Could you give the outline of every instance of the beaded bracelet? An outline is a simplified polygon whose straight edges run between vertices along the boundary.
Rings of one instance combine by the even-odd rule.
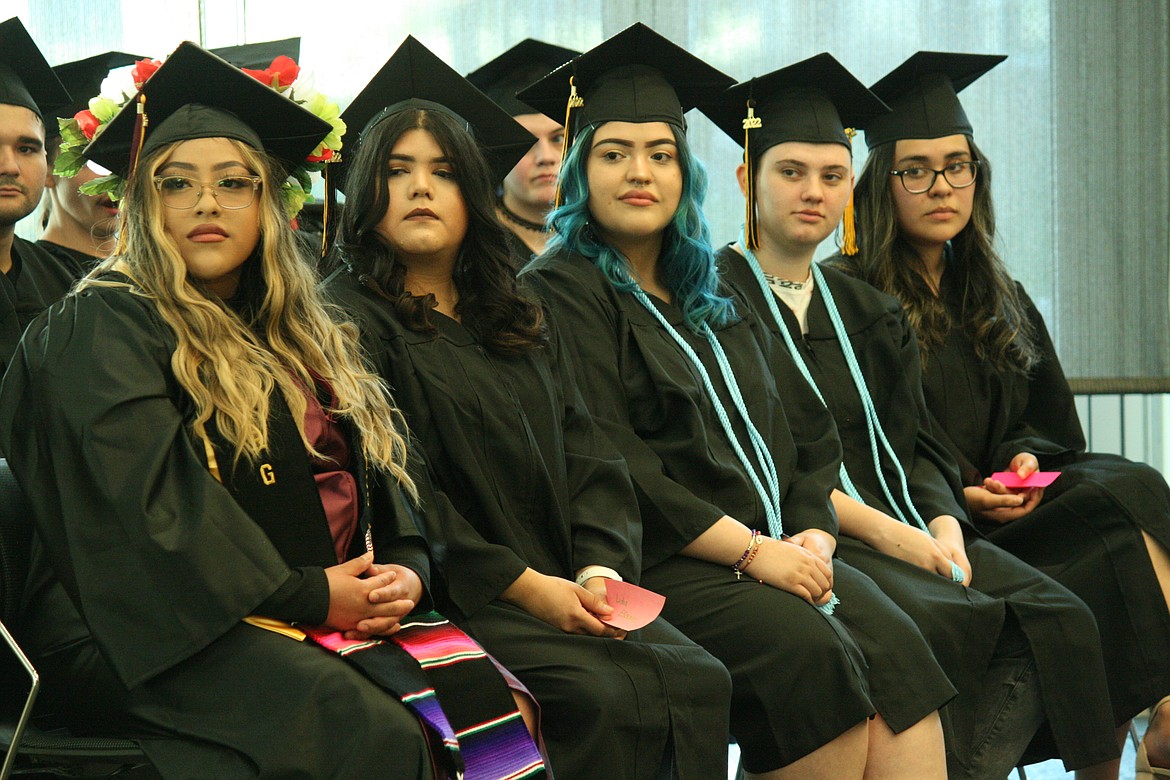
[[[740,559],[731,567],[736,576],[737,580],[741,578],[745,570],[753,561],[764,538],[759,530],[753,529],[751,538],[747,547]]]

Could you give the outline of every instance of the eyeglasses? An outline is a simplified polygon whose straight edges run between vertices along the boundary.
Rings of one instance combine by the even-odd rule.
[[[919,194],[927,192],[934,186],[938,175],[942,174],[947,182],[954,188],[965,188],[974,184],[979,164],[978,161],[953,162],[940,170],[917,166],[899,170],[891,170],[890,175],[899,177],[905,190],[912,194]]]
[[[210,188],[213,196],[221,208],[232,210],[248,208],[253,202],[262,180],[259,176],[232,176],[223,178],[207,185],[189,177],[173,175],[153,177],[153,182],[160,194],[164,205],[174,209],[191,209],[199,202],[206,188]]]

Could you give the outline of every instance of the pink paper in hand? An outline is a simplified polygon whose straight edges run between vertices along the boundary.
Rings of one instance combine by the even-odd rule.
[[[665,597],[630,583],[614,580],[606,580],[606,602],[615,610],[609,618],[602,618],[602,622],[613,627],[628,631],[633,631],[641,628],[653,621],[660,614],[665,602]]]
[[[1008,489],[1044,488],[1049,486],[1060,476],[1061,472],[1037,472],[1031,473],[1027,478],[1022,479],[1014,472],[997,472],[991,475],[991,478],[1002,483]]]

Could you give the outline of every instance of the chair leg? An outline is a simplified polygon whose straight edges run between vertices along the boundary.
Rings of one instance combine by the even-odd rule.
[[[1027,777],[1025,769],[1023,765],[1016,766],[1016,771],[1018,776],[1018,780],[1027,780]]]
[[[2,622],[0,622],[0,635],[9,646],[28,674],[30,679],[30,690],[23,709],[14,731],[11,743],[3,764],[0,768],[0,780],[7,780],[13,769],[21,740],[39,691],[40,681],[39,675],[31,663]]]

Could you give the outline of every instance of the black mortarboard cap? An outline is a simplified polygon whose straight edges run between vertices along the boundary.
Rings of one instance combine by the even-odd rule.
[[[700,108],[718,126],[742,147],[749,142],[752,155],[756,155],[781,142],[837,143],[850,147],[852,142],[845,129],[862,126],[873,118],[889,112],[888,107],[869,90],[829,53],[823,53],[797,63],[736,85]]]
[[[871,149],[887,142],[910,138],[936,138],[959,134],[972,135],[973,129],[956,94],[1006,59],[1007,55],[991,55],[920,51],[912,56],[873,86],[871,90],[891,107],[891,113],[877,117],[864,126],[867,146]]]
[[[528,38],[467,75],[467,79],[511,115],[540,113],[537,109],[517,99],[516,93],[580,54],[580,52]]]
[[[532,146],[536,139],[504,110],[412,36],[408,36],[400,46],[341,115],[348,128],[362,128],[358,144],[371,126],[402,110],[417,109],[440,111],[454,117],[467,127],[481,147],[497,179],[502,179]],[[352,152],[344,160],[339,171],[330,171],[330,182],[344,191],[343,175],[348,161],[354,159]]]
[[[52,68],[73,100],[68,105],[58,109],[58,115],[67,118],[88,107],[89,100],[99,94],[102,83],[112,70],[133,64],[146,57],[115,51],[110,51],[83,59],[55,66]],[[58,129],[54,126],[48,129],[54,135]]]
[[[663,121],[685,130],[683,114],[714,93],[723,92],[734,80],[641,23],[636,23],[560,67],[518,94],[517,98],[537,108],[550,117],[562,122],[571,114],[573,125],[565,128],[571,133],[584,126],[609,121],[648,122]]]
[[[273,60],[280,56],[286,56],[299,62],[300,46],[300,36],[286,39],[210,49],[211,53],[239,68],[264,69],[270,66]]]
[[[70,96],[19,19],[14,17],[0,23],[0,103],[22,106],[36,113],[50,124],[58,109],[69,103]]]
[[[291,168],[302,163],[332,128],[328,123],[251,76],[191,42],[183,42],[149,79],[138,93],[84,150],[84,156],[111,170],[124,175],[130,170],[138,107],[143,98],[147,124],[140,154],[144,155],[166,143],[199,138],[222,137],[235,139],[273,155]]]

